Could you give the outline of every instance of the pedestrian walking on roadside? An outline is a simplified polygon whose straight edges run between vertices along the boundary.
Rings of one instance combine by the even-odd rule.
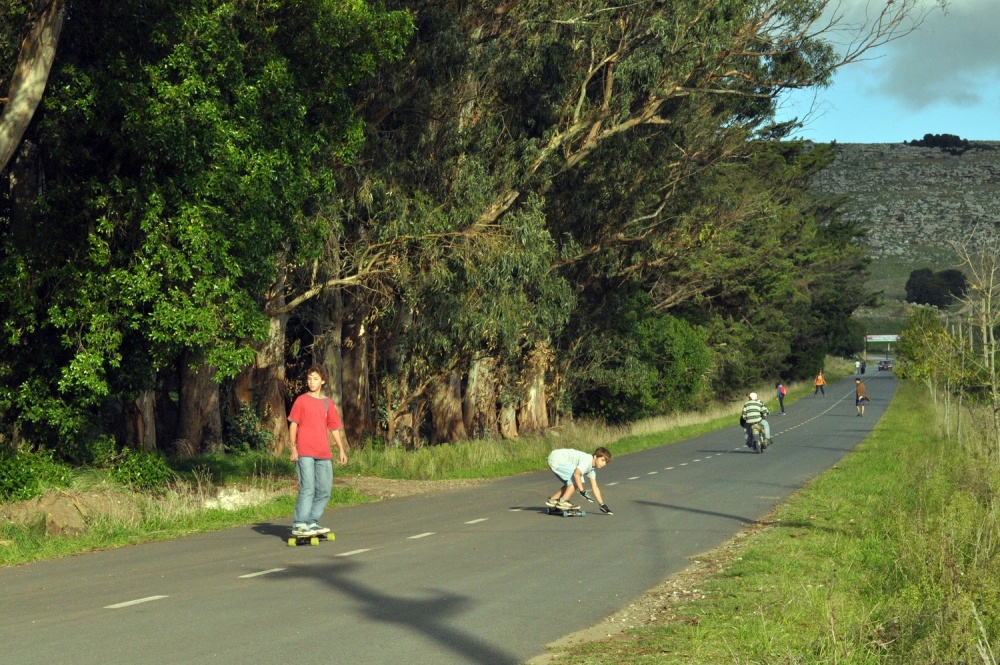
[[[871,400],[867,397],[866,388],[860,378],[856,378],[855,382],[856,388],[856,401],[857,417],[863,417],[865,408],[865,402]]]
[[[780,409],[780,415],[786,415],[784,407],[784,399],[787,392],[785,387],[779,382],[775,384],[776,396],[778,400]]]
[[[826,384],[823,374],[823,370],[820,370],[817,375],[814,382],[815,387],[814,394],[814,398],[819,394],[825,397],[825,391],[824,387]]]
[[[862,364],[860,360],[856,360],[855,365],[855,371],[856,375],[860,375],[861,374],[861,370]]]

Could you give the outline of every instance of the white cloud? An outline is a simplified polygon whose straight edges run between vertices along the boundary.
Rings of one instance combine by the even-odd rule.
[[[918,30],[884,48],[885,58],[880,61],[877,89],[910,108],[919,109],[938,104],[961,107],[982,102],[986,98],[993,98],[1000,81],[1000,38],[996,35],[1000,24],[1000,0],[951,0],[946,11],[933,10]]]

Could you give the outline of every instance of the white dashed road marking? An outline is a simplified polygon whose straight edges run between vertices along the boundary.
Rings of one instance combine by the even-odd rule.
[[[342,557],[350,556],[366,552],[371,551],[370,547],[369,549],[360,549],[342,553],[335,556]]]
[[[105,606],[104,609],[118,609],[161,599],[169,597],[165,595],[157,595],[116,604]]]
[[[480,518],[478,519],[477,519],[465,522],[465,524],[469,525],[487,521],[488,518]]]
[[[408,539],[418,539],[433,535],[434,535],[435,532],[427,532],[419,534],[408,537]]]
[[[239,576],[239,579],[245,579],[252,578],[269,574],[284,571],[286,568],[276,568]]]

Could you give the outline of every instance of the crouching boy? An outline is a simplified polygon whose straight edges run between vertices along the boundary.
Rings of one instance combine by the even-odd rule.
[[[556,449],[550,453],[547,460],[549,467],[562,483],[561,487],[546,503],[547,507],[562,510],[577,510],[581,507],[572,504],[569,500],[575,490],[579,491],[584,498],[591,502],[596,501],[600,506],[601,511],[607,514],[613,514],[605,503],[596,480],[596,470],[602,468],[611,461],[611,454],[605,447],[598,447],[592,455],[575,449]],[[584,486],[584,476],[589,477],[592,487],[593,499]]]

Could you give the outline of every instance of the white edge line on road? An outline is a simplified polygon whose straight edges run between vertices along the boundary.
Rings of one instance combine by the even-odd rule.
[[[116,604],[105,606],[104,609],[117,609],[166,598],[169,596],[163,595],[157,595]]]
[[[360,549],[342,553],[335,555],[339,557],[344,557],[371,551],[369,547],[368,549]]]
[[[433,535],[436,533],[434,532],[427,532],[419,534],[408,537],[408,539],[418,539]]]
[[[239,576],[239,579],[247,579],[283,571],[287,569],[284,568],[274,568],[276,569],[271,569]]]
[[[476,519],[469,521],[465,522],[465,524],[469,525],[478,523],[483,522],[488,520],[488,518],[478,518],[480,519]]]

